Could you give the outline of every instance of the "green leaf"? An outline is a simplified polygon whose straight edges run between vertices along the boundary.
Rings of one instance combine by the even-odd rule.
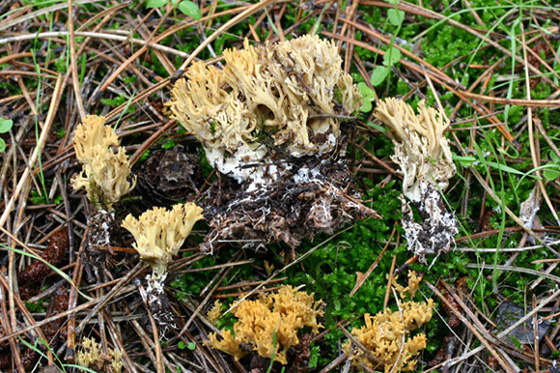
[[[560,163],[560,159],[557,154],[553,151],[551,151],[553,150],[549,151],[549,155],[550,159],[557,163]]]
[[[192,351],[193,350],[197,349],[196,348],[196,343],[194,342],[190,342],[187,344],[187,348]]]
[[[186,348],[187,346],[183,341],[179,341],[178,344],[178,348],[182,350]]]
[[[202,16],[201,12],[198,6],[193,2],[188,0],[185,0],[180,2],[178,7],[180,11],[186,15],[191,17],[196,20],[201,20]]]
[[[400,61],[401,57],[401,51],[393,47],[391,47],[391,48],[387,50],[384,56],[383,65],[389,67],[395,64]]]
[[[167,0],[147,0],[146,5],[147,8],[159,8],[164,6],[167,4]]]
[[[379,66],[374,69],[374,70],[371,76],[371,84],[375,86],[379,85],[384,81],[388,74],[389,70],[390,69],[384,66]]]
[[[401,25],[403,21],[405,16],[405,12],[400,10],[394,9],[389,9],[387,13],[388,19],[390,23],[394,26],[399,26]]]
[[[0,140],[0,153],[4,152],[6,148],[6,144],[5,142],[1,137]]]
[[[543,176],[547,179],[551,181],[557,179],[560,175],[560,164],[554,162],[550,162],[543,166],[542,165],[543,171]]]
[[[13,120],[0,118],[0,133],[5,133],[9,131],[10,131],[13,125]]]
[[[368,112],[372,110],[372,102],[375,98],[375,91],[368,87],[366,83],[362,82],[360,83],[359,83],[357,87],[359,91],[362,96],[363,100],[362,106],[360,107],[360,111],[363,112]]]

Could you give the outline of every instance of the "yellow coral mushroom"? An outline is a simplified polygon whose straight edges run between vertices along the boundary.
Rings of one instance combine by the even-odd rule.
[[[73,141],[77,159],[83,164],[82,172],[72,178],[72,182],[74,189],[86,188],[88,199],[95,204],[102,202],[110,207],[114,203],[118,202],[122,196],[128,193],[134,188],[136,180],[129,181],[131,167],[123,147],[118,147],[119,143],[117,135],[112,128],[104,126],[105,118],[92,115],[84,117],[81,124],[76,129]]]
[[[156,207],[143,213],[138,219],[129,214],[122,222],[122,227],[131,232],[137,242],[132,246],[138,251],[142,258],[148,261],[152,264],[154,271],[154,276],[159,279],[166,270],[167,264],[178,251],[191,231],[195,223],[199,220],[203,219],[202,208],[193,203],[173,206],[171,212],[164,208]]]
[[[102,357],[103,353],[101,344],[96,342],[94,338],[88,338],[84,337],[82,340],[82,348],[77,351],[76,356],[76,363],[82,367],[87,368],[91,365],[95,367],[99,367],[99,364],[104,365],[104,360]],[[122,359],[123,353],[115,349],[107,348],[111,361],[111,368],[113,373],[119,373],[122,371],[123,367]]]
[[[256,47],[245,41],[243,50],[227,50],[223,53],[225,65],[221,71],[212,66],[207,67],[201,62],[193,64],[186,74],[187,80],[179,79],[172,90],[172,100],[168,103],[174,116],[203,143],[210,163],[224,174],[230,174],[240,182],[250,178],[250,172],[239,166],[253,162],[265,160],[272,146],[283,146],[290,155],[296,157],[326,153],[332,150],[340,133],[340,120],[336,117],[358,111],[361,103],[361,97],[350,76],[341,69],[342,60],[334,43],[322,40],[318,37],[307,35],[290,41]],[[262,140],[263,133],[270,137],[270,141],[265,144]]]
[[[363,350],[353,347],[350,341],[346,342],[343,348],[353,362],[356,367],[364,366],[374,370],[384,366],[385,372],[389,372],[395,367],[394,371],[409,371],[414,370],[416,363],[414,359],[418,352],[426,347],[426,336],[422,332],[410,338],[410,333],[428,322],[432,316],[434,303],[431,298],[426,302],[419,303],[412,301],[400,302],[400,310],[394,312],[388,308],[374,316],[364,314],[365,325],[359,329],[353,329],[352,333],[365,348],[374,355],[376,359],[371,359]],[[402,298],[414,295],[420,280],[411,270],[409,274],[409,286],[405,288],[400,286],[396,287]]]
[[[234,325],[233,330],[234,336],[228,331],[222,331],[222,340],[218,340],[216,333],[211,334],[208,343],[213,347],[234,356],[237,360],[248,353],[240,347],[240,343],[248,346],[264,358],[274,358],[282,364],[287,364],[287,353],[290,347],[299,345],[298,331],[304,327],[311,327],[313,333],[317,333],[322,326],[318,323],[317,318],[323,315],[321,308],[322,301],[314,301],[313,295],[298,291],[290,286],[284,286],[273,294],[262,295],[255,301],[244,300],[233,309],[232,314],[239,319]]]

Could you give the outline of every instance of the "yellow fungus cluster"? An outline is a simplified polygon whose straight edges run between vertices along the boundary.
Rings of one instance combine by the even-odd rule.
[[[350,76],[341,69],[342,60],[334,43],[308,35],[293,40],[257,47],[251,46],[246,39],[243,50],[231,49],[223,52],[225,66],[221,69],[199,62],[193,64],[186,74],[187,79],[178,80],[172,92],[172,99],[168,104],[174,116],[203,143],[210,163],[224,174],[231,172],[240,182],[248,177],[237,168],[240,163],[265,159],[270,146],[284,146],[289,154],[297,157],[328,152],[333,148],[340,133],[340,121],[337,116],[349,114],[359,110],[361,97]],[[226,160],[226,154],[231,154],[237,161]]]
[[[87,368],[91,365],[95,367],[103,366],[104,362],[102,358],[103,353],[101,344],[97,343],[94,338],[83,338],[82,343],[82,348],[76,352],[76,363],[82,367]],[[120,373],[123,368],[122,357],[123,353],[108,347],[108,353],[111,360],[110,370],[105,370],[114,373]]]
[[[374,316],[364,314],[365,325],[359,329],[353,329],[352,333],[356,338],[375,358],[373,359],[361,349],[352,346],[351,340],[344,344],[344,352],[348,354],[356,367],[364,366],[373,370],[384,367],[386,373],[395,367],[394,372],[415,370],[416,361],[414,358],[418,352],[426,347],[426,337],[424,333],[420,333],[410,338],[410,333],[431,320],[434,302],[430,298],[427,302],[418,303],[413,301],[404,301],[400,303],[400,309],[396,312],[388,308]],[[413,297],[421,279],[413,272],[409,272],[409,286],[405,288],[401,286],[397,288],[402,298]]]
[[[83,164],[82,172],[72,178],[72,186],[77,190],[83,187],[86,189],[88,198],[92,203],[97,204],[101,202],[110,207],[114,203],[118,202],[122,196],[128,193],[134,188],[136,180],[129,181],[131,169],[124,147],[120,147],[118,138],[112,127],[105,127],[105,118],[93,115],[83,117],[82,123],[76,129],[73,141],[77,159]]]
[[[261,356],[265,358],[273,358],[282,364],[287,364],[287,353],[289,348],[299,344],[298,331],[304,327],[310,327],[313,333],[317,333],[322,326],[316,319],[324,314],[321,308],[322,301],[314,301],[313,296],[304,292],[300,292],[290,286],[285,286],[279,289],[277,293],[261,295],[256,301],[244,300],[232,310],[233,315],[239,319],[233,326],[233,334],[226,330],[222,331],[222,340],[218,340],[216,333],[209,335],[209,344],[213,347],[231,355],[238,359],[246,355],[250,350],[241,348],[240,343],[247,345]]]
[[[134,237],[136,242],[133,246],[139,253],[143,259],[149,261],[153,268],[155,277],[160,278],[166,270],[167,264],[178,251],[191,231],[195,223],[199,220],[203,219],[202,208],[193,203],[189,203],[175,206],[170,211],[164,208],[156,207],[143,213],[138,219],[129,214],[122,222],[122,227],[131,232]]]

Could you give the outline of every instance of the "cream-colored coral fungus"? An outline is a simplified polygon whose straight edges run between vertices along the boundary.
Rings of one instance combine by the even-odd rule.
[[[247,164],[270,160],[280,148],[290,156],[297,157],[327,153],[333,149],[340,134],[340,116],[357,112],[361,103],[361,97],[350,76],[341,69],[342,60],[334,43],[308,35],[293,40],[255,47],[245,41],[243,50],[230,49],[223,52],[225,67],[220,70],[212,66],[206,67],[203,62],[194,63],[186,74],[186,79],[179,79],[172,91],[172,100],[168,103],[174,116],[203,143],[209,162],[221,172],[232,176],[240,181],[260,179],[265,171],[242,167]],[[269,176],[275,178],[274,170],[267,169]]]
[[[137,242],[132,245],[139,253],[141,257],[152,265],[155,278],[160,278],[166,270],[168,263],[178,251],[191,231],[195,223],[199,220],[203,219],[202,212],[202,208],[193,203],[175,205],[170,211],[164,208],[156,207],[143,213],[138,219],[129,214],[122,222],[122,227],[131,232]]]
[[[454,245],[454,237],[458,232],[457,223],[452,213],[446,210],[441,194],[448,186],[449,179],[453,177],[456,171],[448,141],[444,134],[450,123],[445,114],[440,111],[425,106],[424,100],[418,103],[418,115],[411,106],[394,98],[386,98],[378,103],[374,114],[376,118],[389,127],[391,136],[395,146],[395,153],[392,157],[393,161],[399,165],[400,172],[403,176],[403,193],[419,210],[423,220],[422,224],[414,222],[412,209],[403,198],[403,225],[410,250],[414,251],[424,263],[426,253],[436,253],[442,249],[447,249]]]
[[[427,302],[418,303],[410,300],[400,303],[400,310],[394,311],[388,308],[374,316],[364,314],[365,326],[358,329],[353,329],[352,333],[357,339],[375,358],[372,358],[362,350],[352,346],[351,341],[346,342],[343,348],[350,358],[355,366],[359,367],[363,366],[375,371],[383,366],[386,372],[410,371],[415,369],[416,362],[415,357],[419,351],[426,347],[426,337],[424,333],[420,333],[410,338],[410,333],[420,327],[431,319],[434,303],[430,298]],[[410,271],[408,280],[414,282],[407,288],[400,286],[398,288],[401,298],[413,297],[418,284],[419,278]]]
[[[216,333],[210,334],[208,343],[213,347],[231,355],[239,359],[251,351],[255,351],[264,358],[271,358],[275,355],[275,360],[283,364],[288,364],[287,353],[290,347],[299,345],[298,331],[304,327],[310,327],[313,333],[317,333],[322,326],[316,319],[324,314],[321,308],[322,301],[314,301],[313,295],[298,291],[290,286],[282,286],[277,293],[261,295],[254,301],[244,300],[232,310],[233,315],[239,319],[233,326],[233,334],[226,330],[222,331],[222,337],[220,341]]]
[[[102,116],[89,115],[82,118],[82,123],[76,129],[73,141],[77,159],[82,163],[82,172],[72,178],[72,184],[75,190],[85,187],[88,199],[95,204],[103,203],[109,207],[120,200],[122,196],[128,193],[134,188],[136,179],[129,180],[131,169],[124,147],[119,147],[119,140],[114,130],[110,127],[104,125],[106,121]]]

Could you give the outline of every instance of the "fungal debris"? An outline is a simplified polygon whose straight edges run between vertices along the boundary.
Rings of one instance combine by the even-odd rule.
[[[164,284],[168,264],[177,253],[190,233],[195,223],[203,218],[202,209],[193,203],[175,205],[170,211],[164,208],[156,207],[143,213],[138,219],[129,214],[122,222],[122,227],[128,230],[133,236],[136,242],[132,246],[139,253],[142,259],[149,263],[152,268],[152,273],[147,275],[146,301],[154,317],[164,334],[167,328],[175,326],[173,314],[169,308],[169,302],[164,291]]]
[[[298,291],[290,286],[283,286],[274,294],[261,294],[257,300],[244,300],[233,309],[232,314],[239,320],[233,325],[233,330],[222,330],[220,340],[217,333],[210,334],[207,344],[213,347],[233,356],[238,360],[253,351],[263,358],[275,360],[284,365],[289,363],[289,349],[300,344],[298,333],[303,327],[309,327],[313,333],[317,333],[322,326],[317,319],[323,315],[322,306],[322,301],[315,301],[312,294]]]
[[[447,250],[455,245],[454,237],[458,232],[458,225],[453,213],[446,209],[442,194],[448,186],[449,180],[456,172],[448,142],[444,134],[450,122],[442,112],[425,106],[424,100],[419,102],[417,115],[411,106],[394,98],[387,98],[379,102],[375,111],[375,117],[389,127],[396,153],[392,156],[393,161],[399,165],[403,180],[403,194],[419,211],[423,222],[419,223],[414,221],[412,207],[402,196],[402,222],[409,248],[418,256],[421,262],[426,262],[425,255],[438,253],[442,250]]]
[[[329,233],[347,221],[376,215],[374,211],[362,205],[359,193],[355,191],[351,174],[343,158],[345,147],[342,124],[359,110],[361,97],[350,76],[341,69],[342,60],[334,43],[309,35],[288,41],[254,47],[246,40],[242,50],[233,49],[224,51],[224,67],[220,70],[201,62],[193,64],[186,74],[186,78],[177,81],[172,91],[172,99],[168,104],[174,117],[203,144],[208,162],[226,178],[209,192],[206,200],[205,215],[211,230],[202,249],[211,254],[217,240],[240,240],[248,247],[258,247],[265,243],[282,241],[294,248],[305,238],[312,238],[315,234],[325,232]]]

